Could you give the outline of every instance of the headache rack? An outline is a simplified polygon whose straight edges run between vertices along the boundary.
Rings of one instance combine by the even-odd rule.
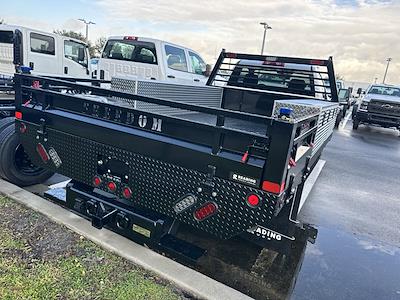
[[[328,60],[299,58],[276,56],[244,54],[228,52],[222,50],[214,68],[207,82],[208,85],[264,91],[274,94],[279,95],[279,99],[286,99],[293,95],[300,95],[304,98],[315,98],[334,102],[338,102],[338,98],[334,73],[332,56]]]

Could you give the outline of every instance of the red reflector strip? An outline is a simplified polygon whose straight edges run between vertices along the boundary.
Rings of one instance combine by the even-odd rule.
[[[226,58],[236,58],[237,56],[237,54],[235,53],[231,53],[229,52],[225,54],[226,56]]]
[[[20,120],[21,118],[22,120],[22,112],[16,111],[15,114],[15,118]]]
[[[276,183],[268,181],[264,181],[262,185],[262,189],[265,191],[272,193],[279,194],[284,191],[285,186],[285,182],[284,182],[281,184]]]
[[[324,65],[324,61],[322,60],[310,60],[310,64],[313,65],[322,65],[320,66]]]
[[[40,143],[36,146],[36,150],[40,156],[43,162],[47,163],[47,162],[50,158],[46,150],[42,144]]]
[[[216,213],[217,209],[217,207],[215,203],[210,202],[208,203],[207,203],[195,211],[194,216],[196,220],[201,221],[212,215]]]
[[[248,159],[248,156],[249,154],[247,150],[243,155],[241,161],[244,163],[246,163]]]

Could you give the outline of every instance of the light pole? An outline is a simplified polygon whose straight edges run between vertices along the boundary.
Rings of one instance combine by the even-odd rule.
[[[78,20],[83,22],[86,26],[86,39],[88,42],[88,29],[89,25],[93,24],[97,24],[91,21],[87,21],[84,19],[78,19]]]
[[[267,29],[268,30],[273,28],[270,26],[265,22],[259,22],[261,23],[259,24],[264,26],[263,40],[262,42],[261,55],[263,55],[264,51],[266,36]]]
[[[389,66],[389,65],[392,60],[392,58],[387,58],[387,63],[385,72],[383,80],[383,84],[385,84],[385,82]]]

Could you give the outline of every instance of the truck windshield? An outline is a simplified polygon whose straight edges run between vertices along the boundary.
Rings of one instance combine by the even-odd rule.
[[[146,42],[131,40],[108,40],[106,45],[102,54],[102,58],[114,59],[135,62],[151,64],[157,64],[157,57],[156,53],[155,44],[150,42]]]
[[[7,44],[12,44],[13,42],[13,32],[11,31],[0,31],[0,43]]]
[[[369,89],[368,94],[386,95],[391,96],[395,96],[400,97],[400,88],[395,87],[377,86],[373,86]]]

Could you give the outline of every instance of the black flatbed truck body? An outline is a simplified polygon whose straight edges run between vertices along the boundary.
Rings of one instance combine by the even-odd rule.
[[[188,225],[223,239],[239,236],[261,245],[281,251],[293,241],[296,230],[305,229],[297,219],[303,185],[321,153],[323,146],[314,154],[313,144],[321,118],[316,112],[297,119],[266,116],[220,108],[211,108],[120,92],[58,79],[19,74],[15,76],[16,86],[16,128],[24,148],[36,165],[65,175],[73,179],[67,188],[67,206],[91,220],[93,225],[99,228],[106,226],[128,237],[146,239],[157,244],[179,244],[173,236],[180,223]],[[175,117],[138,110],[124,104],[117,99],[127,99],[169,106],[190,111],[188,116]],[[101,97],[108,101],[100,101],[95,97]]]

